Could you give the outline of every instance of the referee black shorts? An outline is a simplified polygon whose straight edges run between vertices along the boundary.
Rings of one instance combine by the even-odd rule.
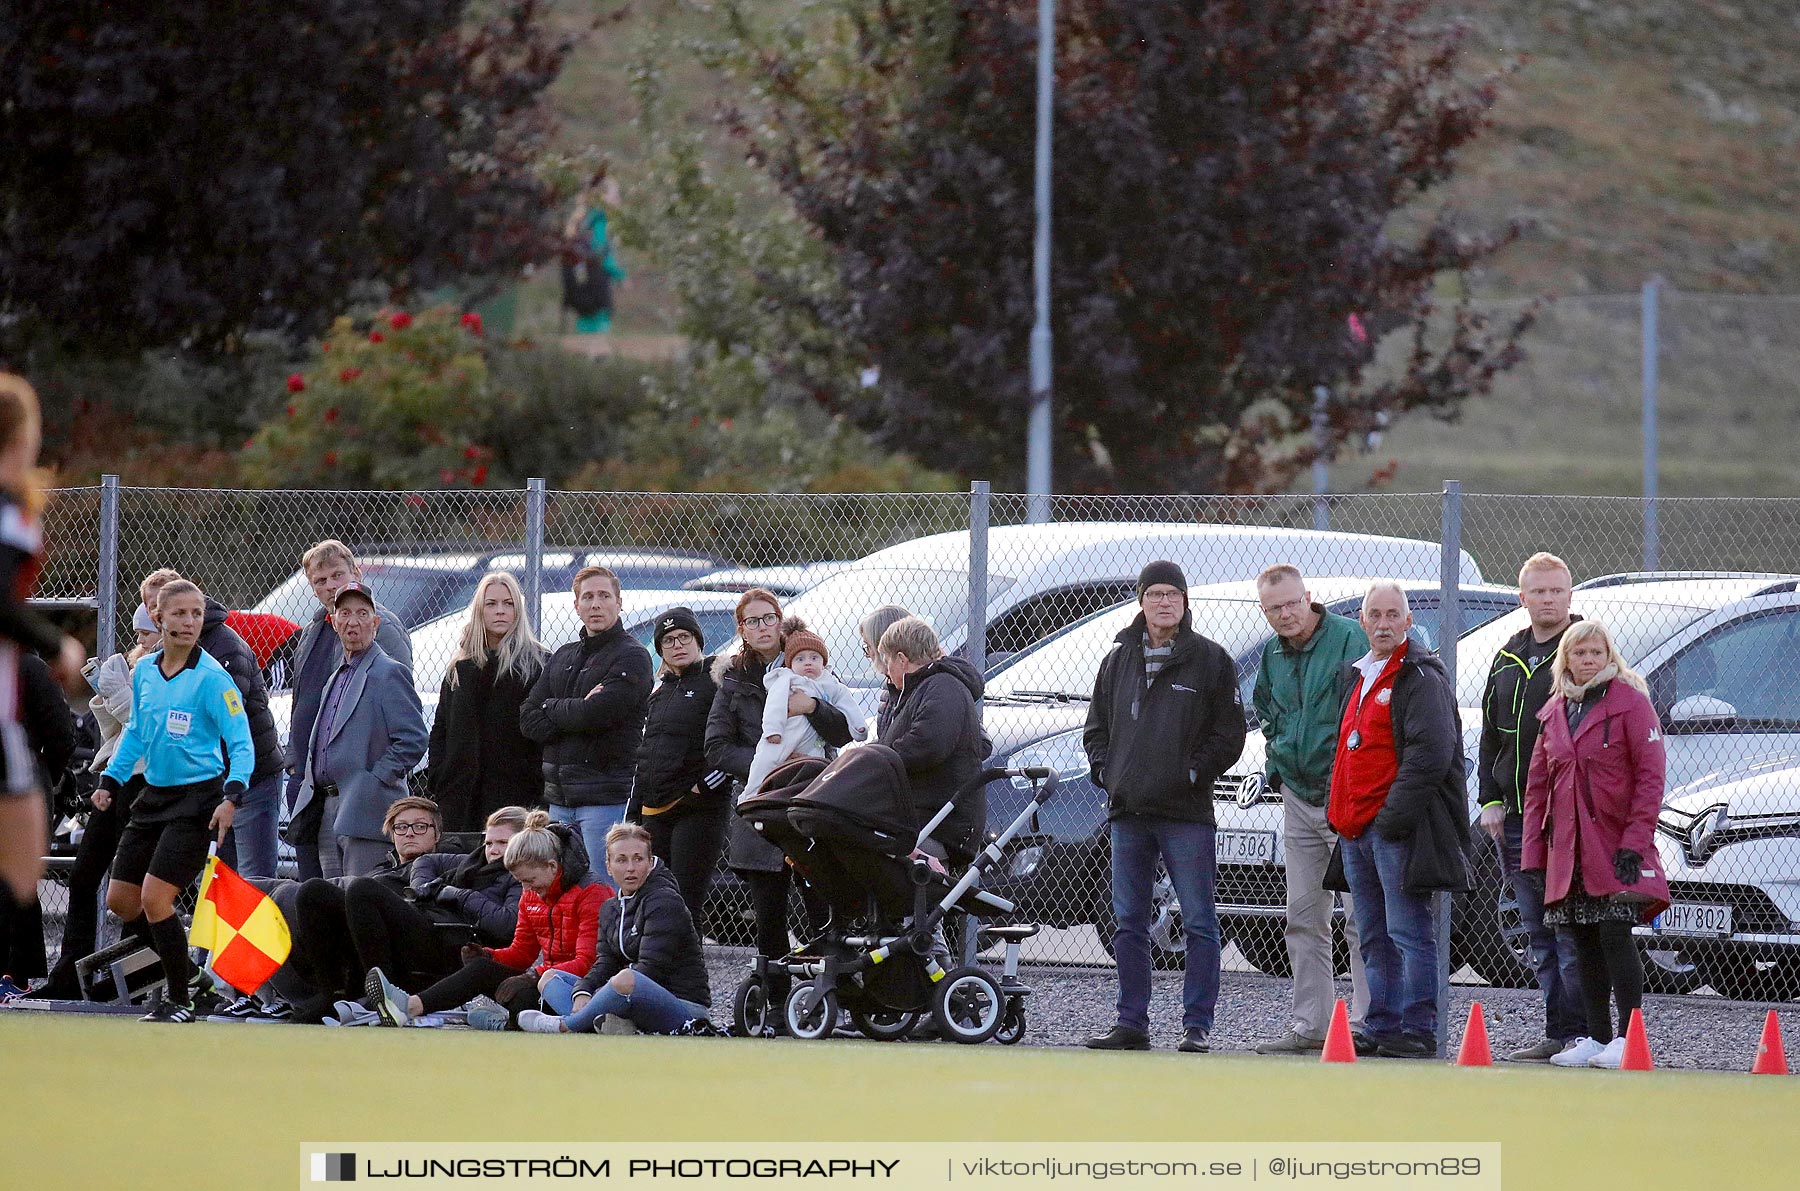
[[[122,831],[111,873],[112,879],[122,883],[141,886],[147,874],[179,889],[184,888],[198,876],[205,866],[212,834],[209,830],[210,812],[204,817],[189,815],[164,821],[146,823],[130,822]]]

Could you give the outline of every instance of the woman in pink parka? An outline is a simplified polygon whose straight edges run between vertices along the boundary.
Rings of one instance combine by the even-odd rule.
[[[1544,874],[1545,923],[1569,932],[1574,941],[1590,1034],[1551,1059],[1556,1066],[1620,1067],[1625,1029],[1633,1010],[1641,1007],[1644,976],[1631,928],[1668,907],[1668,888],[1654,844],[1654,831],[1664,792],[1665,756],[1660,723],[1642,680],[1621,657],[1603,623],[1585,619],[1566,631],[1553,662],[1553,694],[1538,716],[1543,726],[1531,759],[1525,803],[1522,869]],[[1609,1001],[1617,1003],[1618,1023],[1615,1030]]]

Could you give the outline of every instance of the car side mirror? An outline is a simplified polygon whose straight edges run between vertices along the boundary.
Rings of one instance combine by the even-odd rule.
[[[1674,724],[1715,724],[1733,721],[1738,717],[1738,711],[1732,704],[1712,696],[1702,695],[1691,695],[1676,702],[1669,710],[1669,723]]]

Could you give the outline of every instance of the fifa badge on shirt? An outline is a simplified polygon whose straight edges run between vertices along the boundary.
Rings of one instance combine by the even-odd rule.
[[[169,736],[176,738],[183,738],[190,733],[192,716],[189,712],[177,710],[171,710],[167,713],[166,726]]]

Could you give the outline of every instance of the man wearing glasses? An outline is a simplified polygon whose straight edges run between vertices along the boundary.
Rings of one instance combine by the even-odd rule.
[[[1231,658],[1221,646],[1193,631],[1187,603],[1188,586],[1182,570],[1171,561],[1156,561],[1143,568],[1137,586],[1141,611],[1100,664],[1084,735],[1093,783],[1108,793],[1115,954],[1119,983],[1116,1024],[1107,1033],[1088,1039],[1088,1048],[1114,1050],[1150,1049],[1148,1007],[1151,990],[1150,913],[1157,862],[1160,856],[1180,904],[1186,955],[1180,1052],[1208,1052],[1220,982],[1220,938],[1214,898],[1216,871],[1213,784],[1239,757],[1245,740],[1245,722]]]
[[[1262,1054],[1298,1054],[1321,1051],[1334,1004],[1333,895],[1321,885],[1337,837],[1325,818],[1343,699],[1343,671],[1369,649],[1368,637],[1354,619],[1331,613],[1313,599],[1298,568],[1280,563],[1261,572],[1256,585],[1261,608],[1276,636],[1263,646],[1252,702],[1265,734],[1265,778],[1270,790],[1282,794],[1286,901],[1285,943],[1292,967],[1293,1019],[1289,1031],[1256,1047]],[[1350,900],[1346,894],[1344,928],[1351,959],[1352,994],[1349,1023],[1359,1037],[1369,998]],[[1374,1053],[1365,1042],[1359,1052]]]

